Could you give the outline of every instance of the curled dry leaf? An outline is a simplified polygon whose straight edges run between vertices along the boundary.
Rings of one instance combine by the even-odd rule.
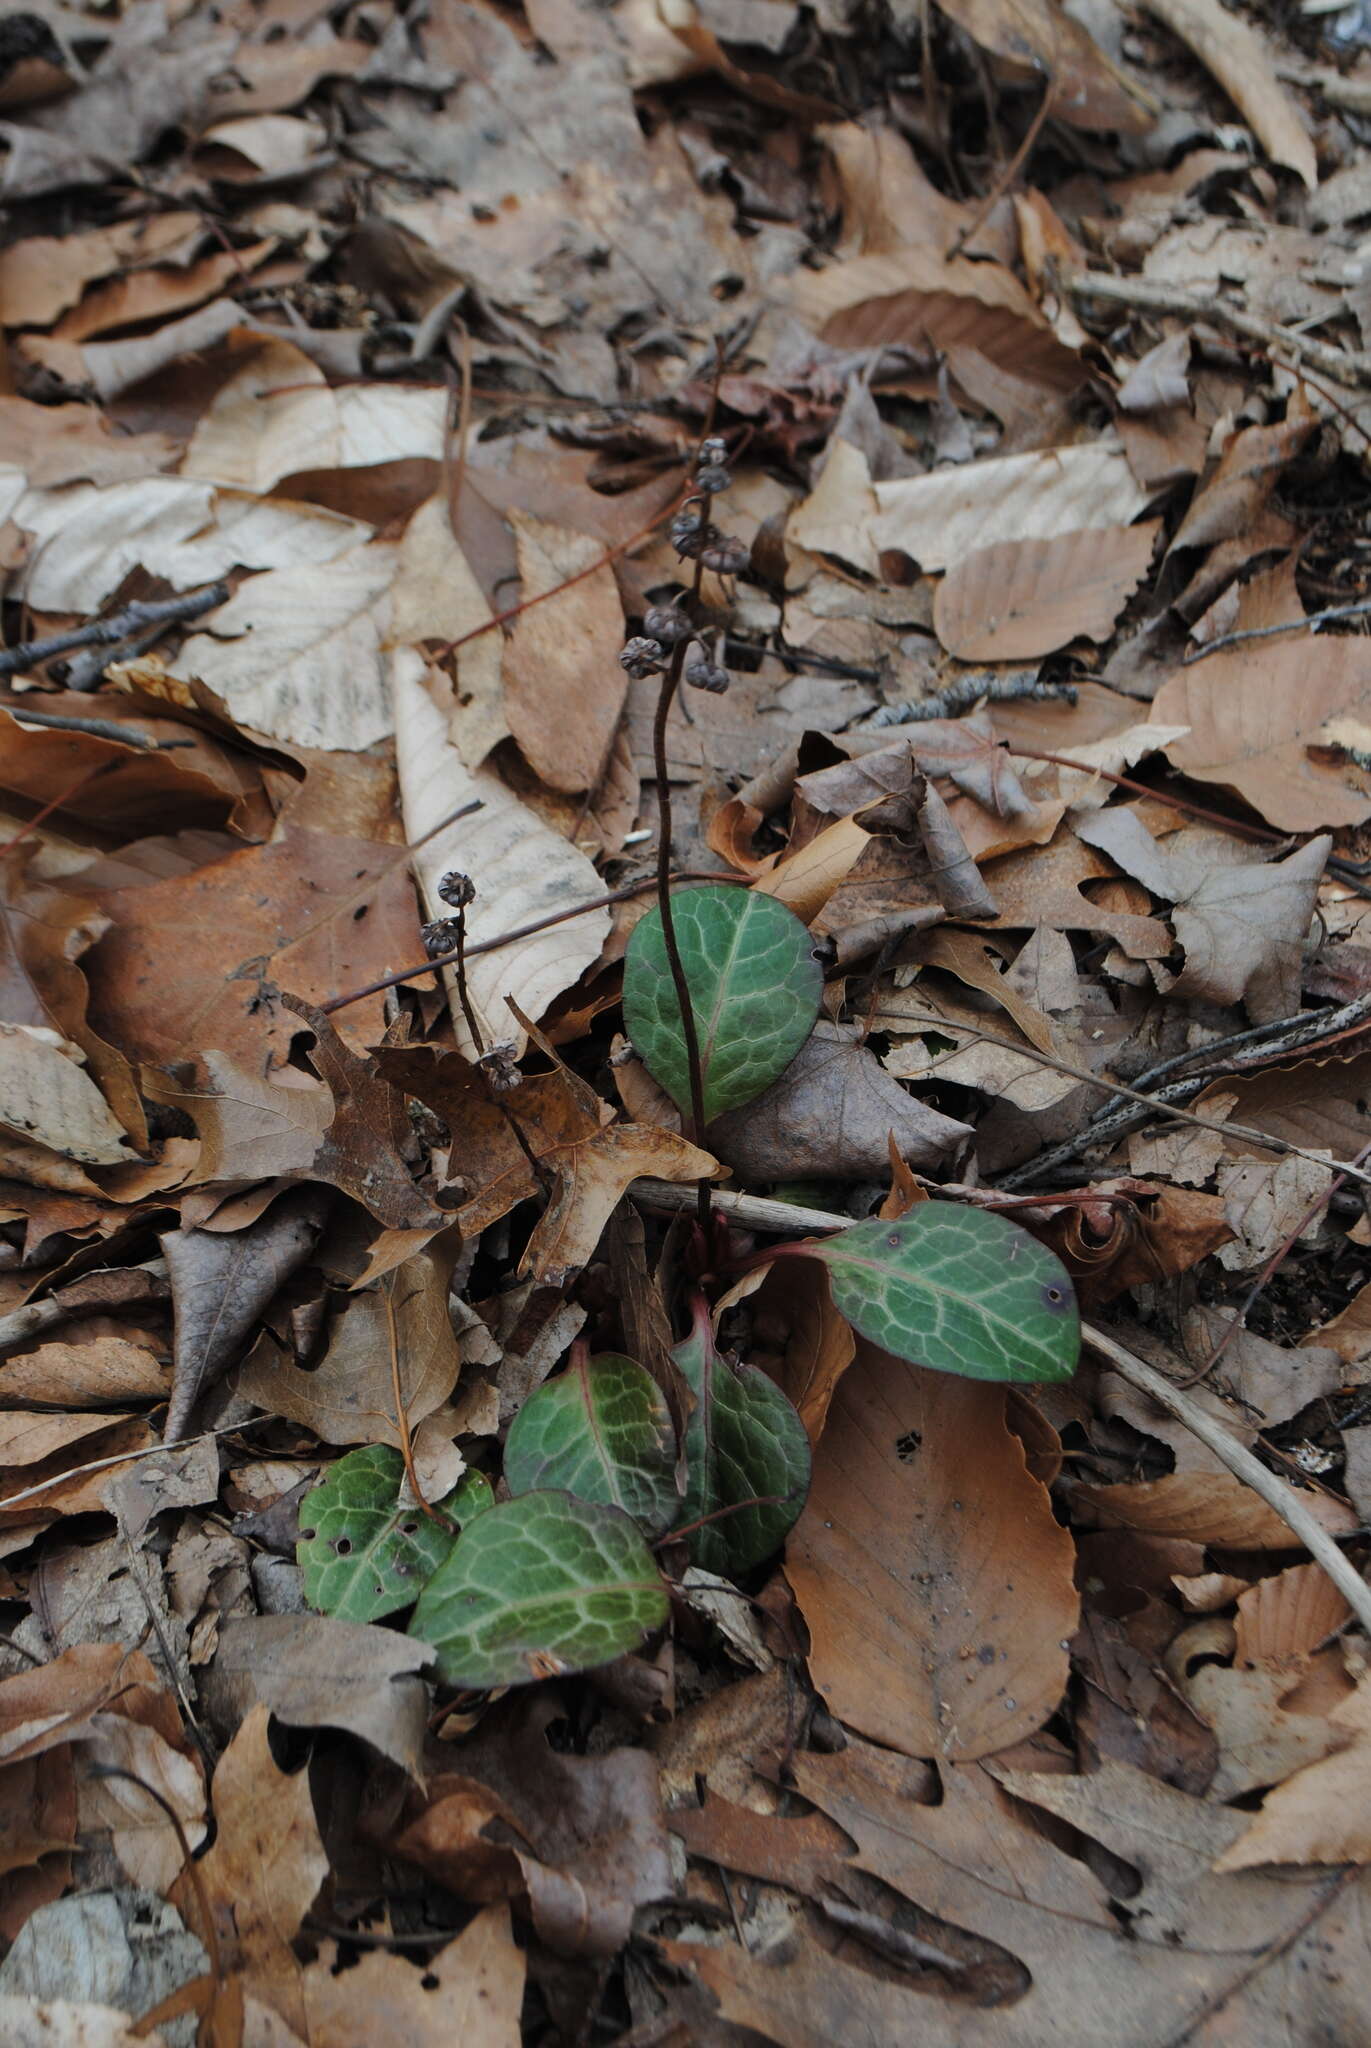
[[[477,880],[477,897],[467,913],[468,942],[475,944],[558,912],[575,910],[604,892],[592,861],[546,826],[490,768],[471,773],[447,733],[447,680],[409,654],[396,660],[394,677],[397,756],[406,828],[430,917],[447,914],[437,889],[443,875],[455,867]],[[597,958],[611,925],[607,909],[589,911],[471,959],[466,973],[470,999],[487,1045],[511,1041],[521,1050],[527,1037],[505,1001],[510,996],[535,1021]],[[470,1058],[476,1051],[456,997],[455,977],[447,970],[458,1046]],[[481,809],[438,832],[434,829],[455,811],[479,800]]]
[[[1149,10],[1183,41],[1230,95],[1273,161],[1292,169],[1311,191],[1318,181],[1314,146],[1289,95],[1280,83],[1274,63],[1256,29],[1214,0],[1145,0]]]
[[[1319,1566],[1308,1562],[1259,1581],[1237,1597],[1236,1653],[1239,1663],[1287,1668],[1298,1665],[1343,1627],[1351,1613],[1345,1598]]]
[[[920,1370],[862,1343],[836,1388],[817,1450],[809,1502],[789,1542],[787,1569],[812,1639],[810,1669],[835,1714],[874,1739],[911,1755],[966,1759],[991,1754],[1040,1726],[1055,1707],[1067,1680],[1064,1642],[1077,1626],[1071,1539],[1053,1516],[1046,1489],[1028,1473],[1021,1442],[1005,1427],[1003,1390]]]
[[[1116,526],[1062,534],[1054,539],[1024,539],[981,548],[954,562],[935,593],[934,620],[939,639],[948,651],[965,661],[1014,661],[1046,654],[1080,637],[1097,642],[1107,640],[1122,609],[1146,574],[1156,545],[1158,521],[1135,526]]]

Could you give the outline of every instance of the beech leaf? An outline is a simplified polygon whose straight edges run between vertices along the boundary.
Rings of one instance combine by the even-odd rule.
[[[522,1684],[607,1662],[630,1649],[667,1618],[668,1596],[645,1540],[631,1519],[619,1510],[554,1490],[529,1493],[487,1510],[466,1529],[422,1593],[408,1632],[433,1646],[440,1673],[446,1682],[472,1690]]]
[[[808,1037],[818,1012],[823,977],[807,930],[791,912],[770,896],[722,884],[691,890],[672,901],[674,925],[699,1037],[706,1120],[749,1101],[779,1077]],[[690,1108],[690,1077],[684,1035],[659,912],[654,908],[634,927],[625,958],[624,1008],[630,1036],[652,1074],[684,1110]]]
[[[591,1358],[578,1346],[568,1371],[544,1383],[531,1394],[513,1421],[505,1444],[504,1477],[514,1495],[555,1488],[623,1510],[650,1536],[668,1527],[678,1504],[674,1478],[676,1440],[666,1400],[645,1368],[626,1356],[610,1353]]]
[[[673,1352],[696,1399],[686,1429],[687,1492],[682,1512],[683,1524],[751,1500],[771,1500],[771,1505],[740,1508],[693,1531],[687,1541],[693,1564],[733,1579],[770,1556],[779,1546],[803,1509],[810,1479],[811,1459],[809,1440],[800,1416],[778,1386],[758,1367],[730,1362],[716,1348],[706,1305],[701,1297],[696,1303],[694,1329]]]
[[[1080,1327],[1074,1285],[1055,1255],[1006,1218],[987,1211],[929,1200],[896,1221],[872,1219],[803,1249],[827,1265],[835,1305],[862,1336],[908,1362],[971,1378],[1005,1381],[1059,1381],[1072,1377],[1079,1351]]]
[[[306,1601],[321,1612],[349,1622],[370,1622],[412,1604],[421,1588],[453,1547],[457,1531],[428,1515],[406,1494],[404,1459],[394,1446],[370,1443],[347,1454],[332,1466],[324,1483],[310,1492],[300,1504],[301,1538],[296,1548]],[[488,1480],[472,1470],[436,1508],[449,1522],[463,1526],[494,1501]]]

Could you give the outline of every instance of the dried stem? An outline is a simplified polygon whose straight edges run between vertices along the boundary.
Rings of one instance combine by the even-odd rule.
[[[486,1051],[484,1039],[469,993],[466,974],[466,905],[461,903],[456,909],[457,939],[453,960],[459,1004],[475,1051],[488,1098],[500,1112],[524,1156],[537,1184],[548,1194],[552,1188],[554,1177],[535,1151],[516,1113],[494,1084],[490,1075],[479,1063]]]
[[[193,619],[226,602],[230,593],[226,583],[217,583],[203,590],[164,600],[133,603],[108,618],[41,639],[24,642],[0,652],[0,680],[80,647],[112,647],[135,633]]]
[[[1300,364],[1309,363],[1343,386],[1371,386],[1371,353],[1345,350],[1318,341],[1314,337],[1256,319],[1214,293],[1204,298],[1167,284],[1089,272],[1064,280],[1064,288],[1074,299],[1127,307],[1134,310],[1178,317],[1193,324],[1221,328],[1257,344],[1262,350]]]

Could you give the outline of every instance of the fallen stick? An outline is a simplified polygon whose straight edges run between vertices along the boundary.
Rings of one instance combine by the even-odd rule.
[[[90,1302],[64,1299],[61,1294],[23,1305],[0,1316],[0,1356],[11,1351],[59,1323],[81,1315],[98,1312]],[[167,1277],[166,1259],[155,1258],[132,1269],[158,1279]]]
[[[22,670],[78,648],[112,646],[146,630],[193,619],[228,601],[229,585],[220,582],[198,591],[162,600],[135,602],[103,620],[94,621],[84,626],[0,650],[0,680],[5,680]]]
[[[1074,299],[1124,306],[1134,310],[1179,317],[1192,323],[1224,328],[1272,353],[1316,367],[1338,384],[1371,386],[1371,353],[1343,350],[1283,327],[1259,321],[1216,294],[1202,299],[1173,286],[1088,272],[1065,278],[1064,287]]]
[[[1183,1390],[1101,1329],[1085,1322],[1082,1327],[1083,1342],[1107,1361],[1119,1376],[1155,1401],[1209,1448],[1231,1474],[1254,1491],[1272,1509],[1338,1588],[1367,1632],[1371,1636],[1371,1587],[1344,1555],[1295,1490],[1272,1473]],[[857,1219],[744,1194],[713,1192],[712,1205],[728,1218],[745,1227],[790,1234],[847,1229]],[[677,1215],[694,1208],[694,1189],[652,1180],[635,1182],[633,1196],[649,1208]]]

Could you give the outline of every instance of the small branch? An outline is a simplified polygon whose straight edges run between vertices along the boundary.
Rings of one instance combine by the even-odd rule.
[[[1082,1331],[1084,1343],[1109,1362],[1122,1379],[1154,1400],[1210,1449],[1236,1478],[1253,1490],[1283,1521],[1343,1595],[1365,1629],[1371,1635],[1371,1587],[1346,1558],[1304,1502],[1299,1492],[1267,1470],[1253,1453],[1235,1439],[1187,1393],[1104,1332],[1086,1323]]]
[[[1062,701],[1074,707],[1079,697],[1076,686],[1069,683],[1042,683],[1032,675],[1009,677],[974,675],[959,678],[934,695],[915,702],[884,706],[855,729],[863,732],[896,725],[958,717],[979,702],[1033,701],[1038,702]]]
[[[1316,367],[1341,385],[1371,386],[1371,354],[1336,348],[1289,329],[1257,320],[1216,294],[1202,299],[1175,287],[1134,278],[1121,278],[1090,272],[1063,279],[1064,288],[1075,300],[1124,306],[1137,311],[1173,316],[1190,322],[1223,328],[1258,345],[1264,351]]]
[[[44,711],[30,706],[26,700],[10,699],[1,706],[21,725],[73,732],[112,741],[140,751],[165,750],[193,745],[191,739],[157,740],[113,720]]]
[[[1299,619],[1277,624],[1236,630],[1221,635],[1182,658],[1181,667],[1194,665],[1215,653],[1233,646],[1305,630],[1315,630],[1325,624],[1371,615],[1371,599],[1355,603],[1322,609]]]
[[[146,629],[194,619],[228,601],[230,593],[227,584],[220,582],[200,591],[162,600],[133,603],[107,618],[42,639],[29,641],[0,651],[0,680],[5,680],[24,669],[38,665],[77,648],[113,646]]]
[[[1083,1342],[1108,1361],[1121,1378],[1153,1399],[1210,1449],[1236,1478],[1253,1490],[1278,1515],[1343,1594],[1365,1628],[1371,1635],[1371,1587],[1347,1560],[1293,1487],[1281,1482],[1183,1390],[1097,1327],[1085,1322],[1082,1327]],[[715,1192],[714,1207],[742,1227],[790,1234],[795,1229],[829,1233],[850,1228],[854,1218],[745,1195]],[[666,1183],[642,1181],[634,1185],[633,1196],[651,1208],[676,1213],[689,1205],[689,1191]]]
[[[103,1312],[90,1303],[66,1303],[58,1296],[20,1306],[0,1316],[0,1356],[31,1341],[45,1330],[76,1316]],[[167,1278],[166,1259],[157,1258],[131,1269],[157,1279]]]

